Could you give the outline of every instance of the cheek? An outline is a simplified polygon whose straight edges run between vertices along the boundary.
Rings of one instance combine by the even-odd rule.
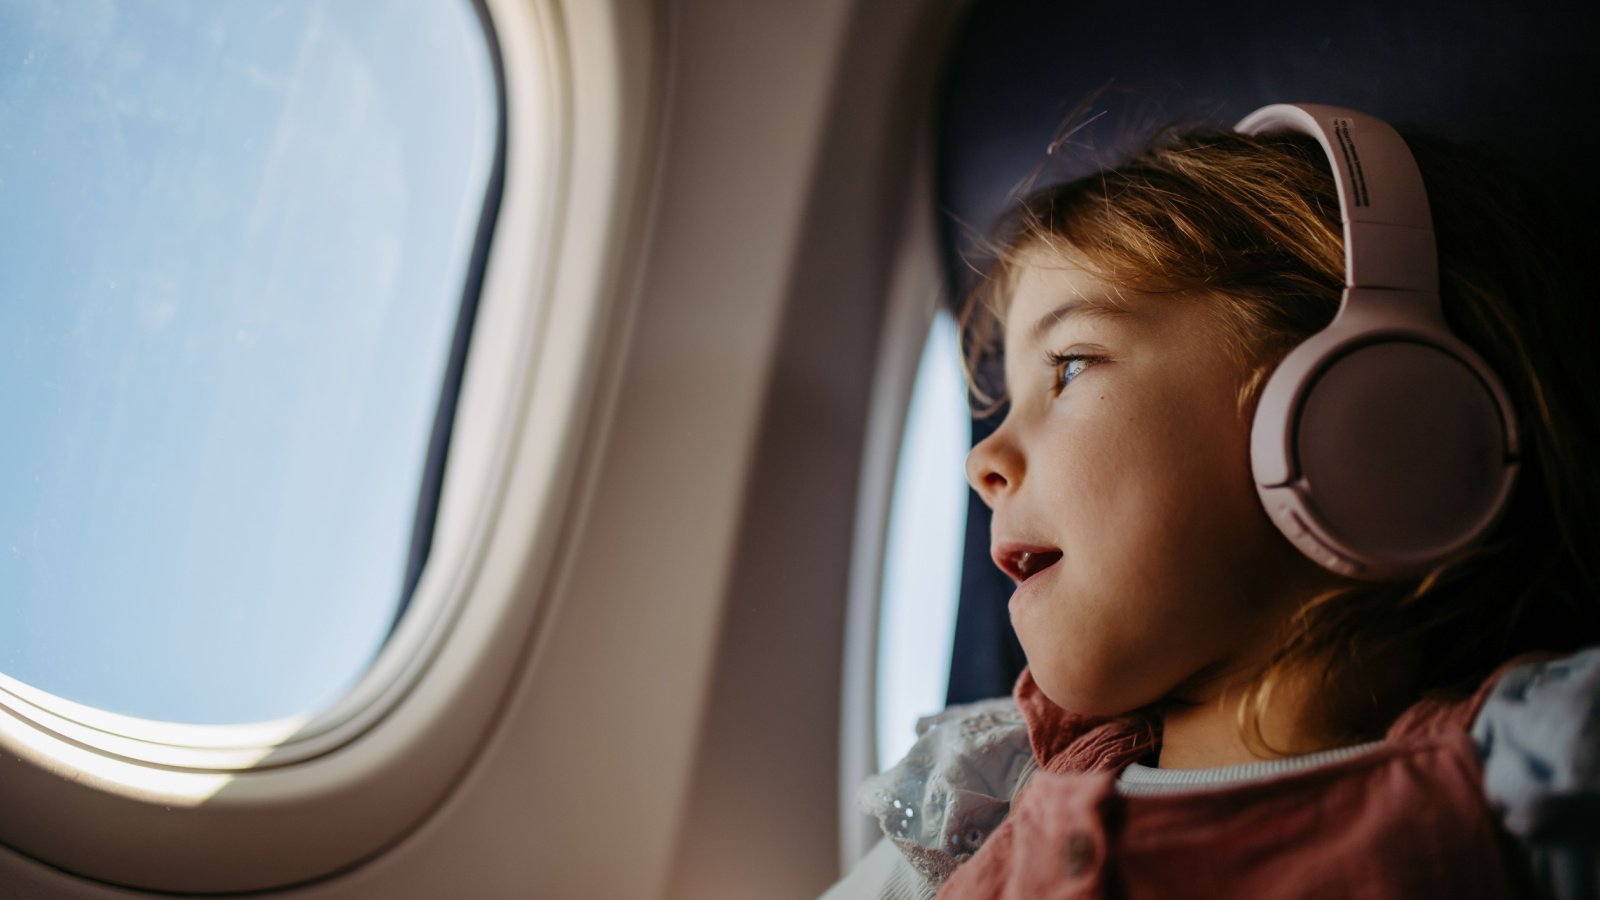
[[[1146,623],[1174,622],[1181,631],[1211,637],[1249,610],[1252,576],[1271,548],[1271,526],[1257,498],[1248,458],[1248,430],[1227,409],[1220,416],[1188,421],[1176,416],[1148,417],[1130,426],[1118,448],[1117,475],[1097,490],[1105,495],[1107,525],[1084,569],[1091,581],[1118,598],[1124,609],[1143,612]]]
[[[1124,415],[1080,423],[1081,433],[1055,468],[1065,557],[1048,602],[1019,608],[1013,620],[1042,689],[1057,703],[1080,713],[1122,713],[1160,699],[1199,669],[1235,653],[1254,639],[1259,609],[1246,575],[1262,554],[1271,529],[1256,499],[1248,462],[1248,433],[1229,406],[1184,417],[1181,403],[1153,409],[1120,406]]]
[[[1208,544],[1227,545],[1234,531],[1266,519],[1259,509],[1250,469],[1247,424],[1238,421],[1230,407],[1184,415],[1185,403],[1135,405],[1106,398],[1094,409],[1052,429],[1043,445],[1062,450],[1046,465],[1051,497],[1069,558],[1107,578],[1124,568],[1143,569]]]

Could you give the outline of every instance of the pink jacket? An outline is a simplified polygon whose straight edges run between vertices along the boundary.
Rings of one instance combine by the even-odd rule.
[[[1110,897],[1365,898],[1505,898],[1537,895],[1510,838],[1485,800],[1483,770],[1469,728],[1494,679],[1468,701],[1424,701],[1407,710],[1391,727],[1382,745],[1358,756],[1305,771],[1219,791],[1124,797],[1114,790],[1115,773],[1151,749],[1150,731],[1134,719],[1094,719],[1071,715],[1047,700],[1026,671],[1014,689],[1040,769],[1017,797],[1008,815],[971,858],[954,870],[938,897],[1031,900]]]

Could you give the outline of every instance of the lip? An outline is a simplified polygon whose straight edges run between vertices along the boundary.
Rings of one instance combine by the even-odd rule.
[[[992,545],[991,557],[995,565],[1008,575],[1019,588],[1050,571],[1062,558],[1062,551],[1057,547],[1018,542],[1005,541]],[[1046,558],[1044,564],[1035,568],[1040,558]]]

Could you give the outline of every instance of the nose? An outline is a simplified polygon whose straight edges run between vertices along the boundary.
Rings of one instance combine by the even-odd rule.
[[[1014,489],[1020,482],[1023,471],[1023,459],[1003,425],[972,448],[966,459],[965,469],[968,482],[973,489],[986,504],[992,508],[1000,497]]]

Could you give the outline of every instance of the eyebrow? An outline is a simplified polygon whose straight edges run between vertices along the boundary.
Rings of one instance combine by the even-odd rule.
[[[1030,340],[1036,342],[1057,324],[1075,316],[1087,316],[1096,318],[1115,319],[1125,318],[1131,313],[1127,310],[1089,299],[1075,298],[1060,305],[1040,318],[1029,331]]]

